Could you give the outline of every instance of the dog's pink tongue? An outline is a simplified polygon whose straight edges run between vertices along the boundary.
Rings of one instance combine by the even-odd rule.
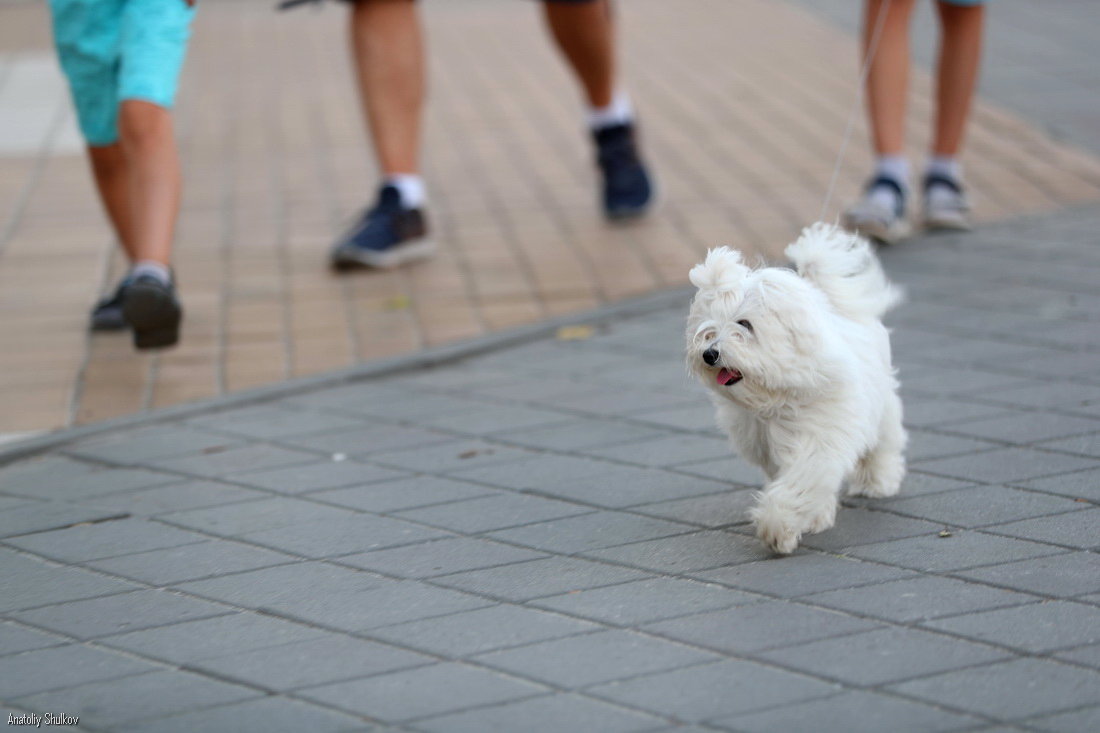
[[[729,370],[723,367],[717,374],[716,380],[718,384],[725,386],[731,382],[737,380],[741,376],[739,372]]]

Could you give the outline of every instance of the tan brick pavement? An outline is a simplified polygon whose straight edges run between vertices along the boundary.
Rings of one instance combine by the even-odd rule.
[[[0,433],[49,429],[220,394],[473,336],[683,283],[689,267],[707,247],[725,242],[756,254],[776,254],[800,226],[816,219],[854,93],[855,51],[851,38],[794,6],[766,0],[632,0],[620,4],[628,80],[643,119],[645,146],[660,179],[661,207],[642,224],[609,227],[597,213],[591,154],[580,123],[577,91],[553,52],[531,3],[508,0],[439,0],[424,3],[431,53],[431,94],[425,156],[439,256],[433,261],[393,272],[334,275],[326,269],[326,250],[334,235],[370,194],[374,179],[345,58],[344,9],[276,14],[266,0],[202,2],[177,114],[187,180],[176,261],[187,312],[182,346],[158,355],[135,355],[125,334],[87,335],[87,307],[117,278],[121,265],[93,194],[85,163],[70,144],[0,156]],[[977,104],[967,163],[982,221],[1100,199],[1100,160],[1046,138],[1040,130],[988,103]],[[0,106],[5,68],[49,51],[46,13],[38,3],[0,7]],[[869,160],[861,120],[839,177],[832,215],[859,186]],[[927,146],[930,79],[916,74],[910,138],[915,152]]]

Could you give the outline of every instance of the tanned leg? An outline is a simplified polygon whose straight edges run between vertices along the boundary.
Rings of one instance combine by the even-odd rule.
[[[120,105],[119,122],[120,144],[126,163],[126,175],[129,192],[129,236],[132,243],[128,251],[133,260],[149,260],[169,265],[181,191],[180,163],[175,143],[171,116],[168,110],[152,103],[139,100],[125,100]]]
[[[909,39],[909,21],[915,0],[866,0],[862,44],[864,62],[876,27],[880,22],[880,13],[884,12],[876,48],[867,77],[866,101],[874,150],[877,155],[899,155],[903,154],[910,58]]]
[[[592,2],[576,4],[549,2],[544,3],[546,21],[553,37],[583,87],[588,104],[595,109],[605,107],[611,103],[615,89],[616,71],[614,29],[608,0],[596,0]]]
[[[421,119],[425,95],[425,70],[423,34],[414,0],[360,0],[353,5],[350,17],[350,33],[353,59],[360,96],[377,160],[384,176],[419,173],[419,151]]]
[[[942,28],[942,38],[939,56],[937,84],[937,107],[932,154],[942,156],[956,156],[962,144],[976,82],[981,54],[984,13],[984,5],[961,6],[943,2],[937,2]]]
[[[89,146],[88,150],[94,179],[99,196],[117,237],[131,263],[136,259],[131,232],[130,203],[130,189],[127,164],[121,143],[116,143],[105,146]]]

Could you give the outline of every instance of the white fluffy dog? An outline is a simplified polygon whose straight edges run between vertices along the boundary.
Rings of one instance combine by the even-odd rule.
[[[834,524],[841,485],[847,478],[850,494],[881,498],[897,493],[905,472],[903,452],[906,440],[887,330],[879,319],[901,299],[901,292],[888,282],[867,240],[820,222],[803,230],[799,239],[784,250],[797,271],[779,268],[751,269],[742,264],[740,253],[724,246],[710,251],[705,262],[691,269],[690,280],[697,289],[687,326],[687,359],[690,370],[709,388],[719,424],[744,458],[762,468],[768,480],[751,513],[758,537],[776,553],[792,553],[803,534],[826,530]]]

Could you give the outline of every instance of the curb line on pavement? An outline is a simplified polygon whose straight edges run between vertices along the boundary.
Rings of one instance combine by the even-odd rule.
[[[185,418],[200,414],[267,401],[295,394],[392,375],[399,372],[425,369],[546,338],[565,325],[592,324],[638,316],[678,304],[686,307],[694,289],[689,287],[678,287],[617,302],[574,314],[559,316],[528,325],[480,336],[472,339],[430,348],[408,354],[368,362],[332,372],[286,380],[272,384],[183,404],[146,411],[76,427],[63,429],[0,447],[0,467],[63,445],[98,434]]]

